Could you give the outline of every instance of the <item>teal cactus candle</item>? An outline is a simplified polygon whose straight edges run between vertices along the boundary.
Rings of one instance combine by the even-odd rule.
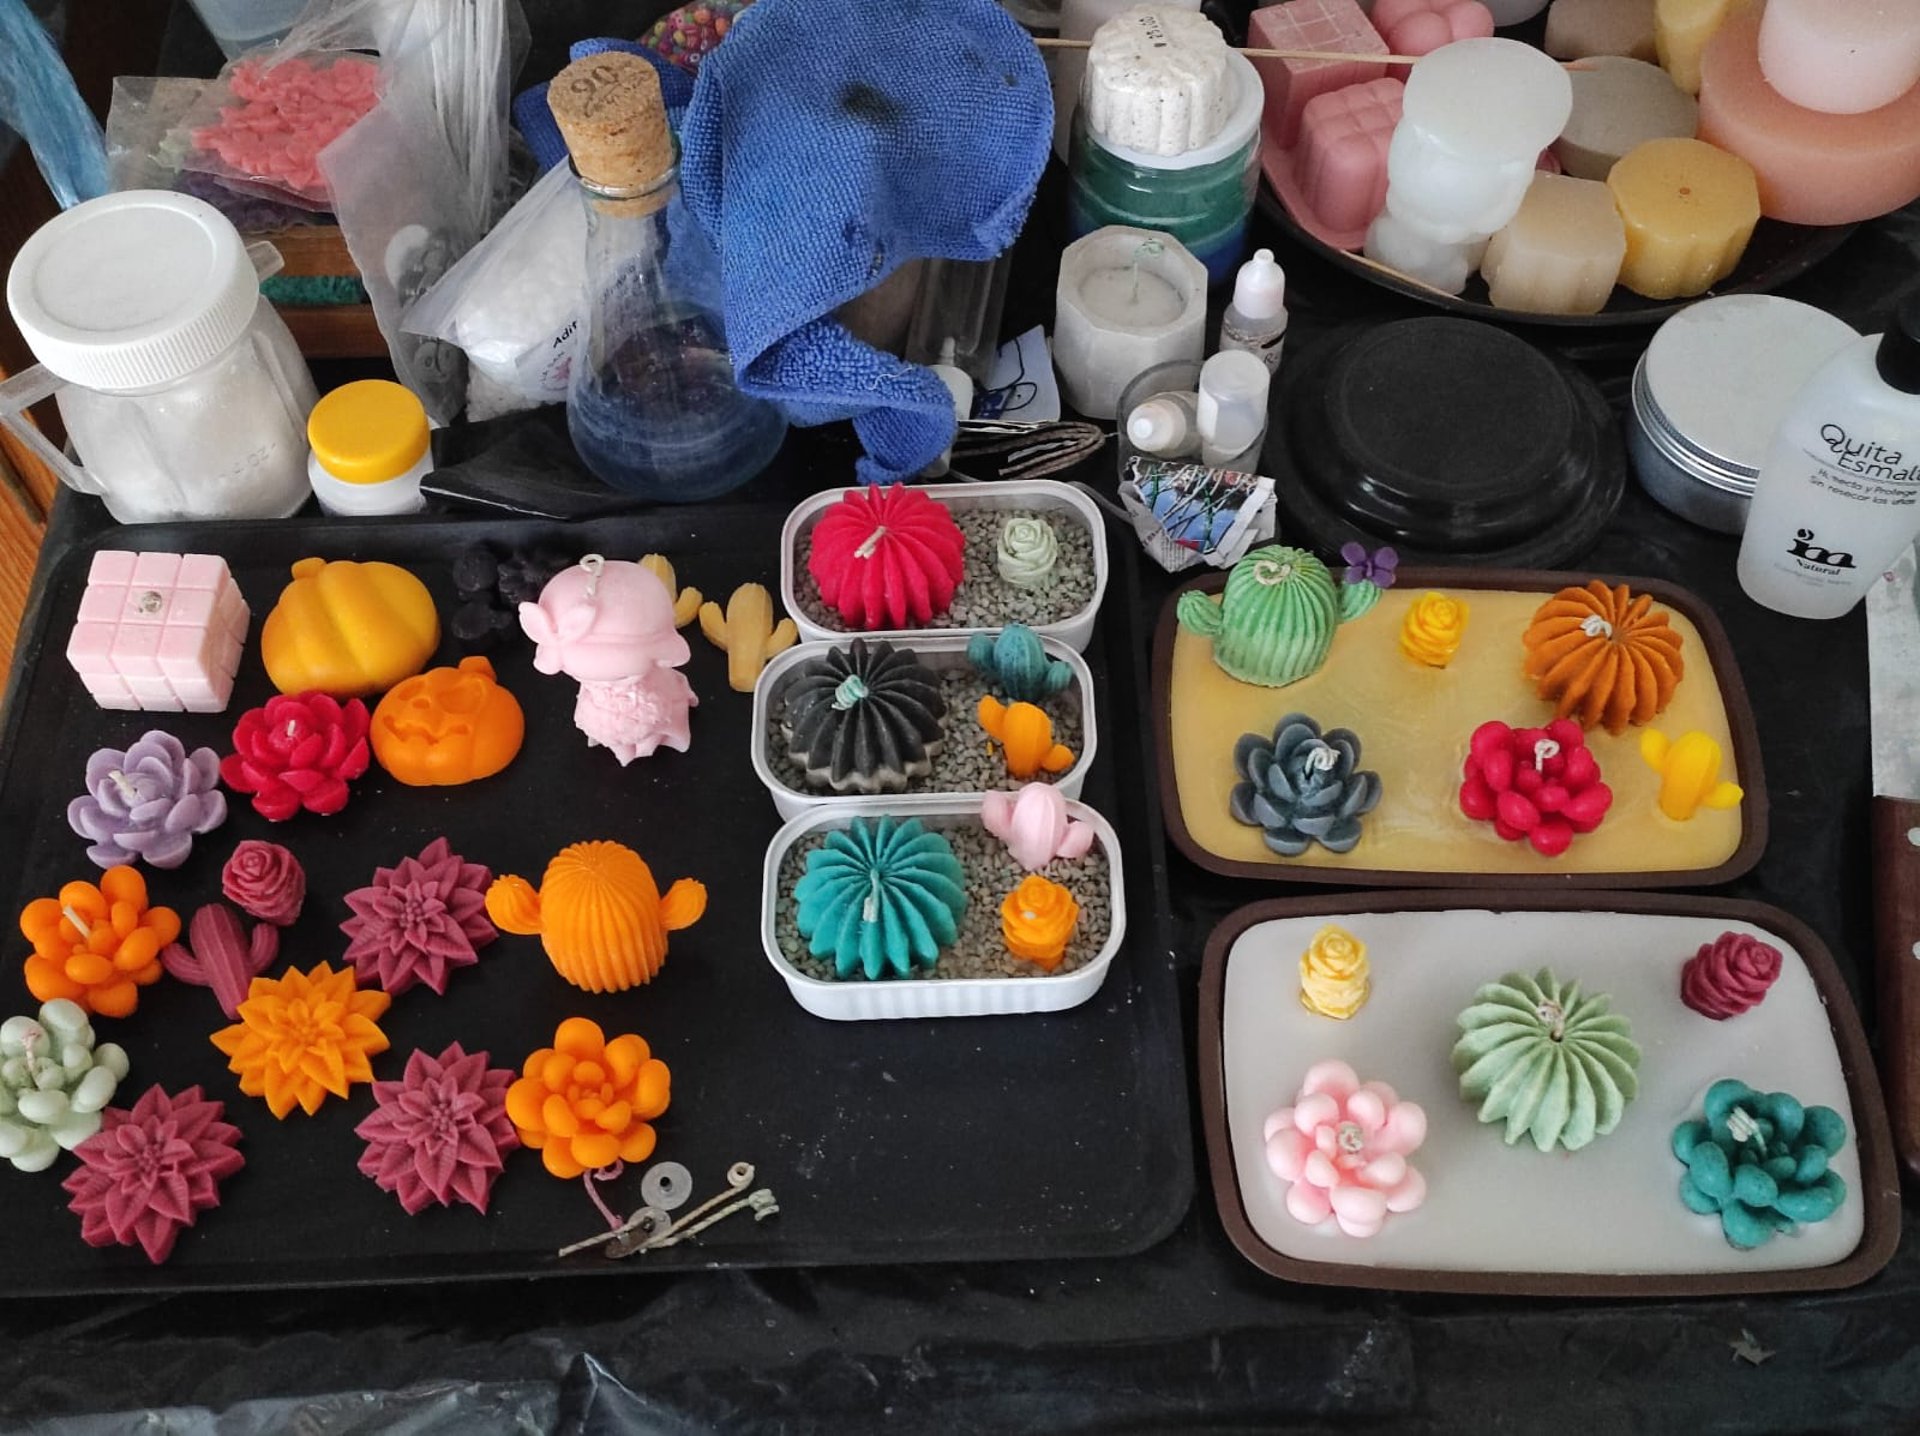
[[[1049,656],[1039,635],[1027,625],[1014,623],[1006,625],[997,635],[977,634],[969,641],[967,653],[970,663],[992,681],[1008,701],[1040,704],[1065,689],[1073,678],[1069,664]]]
[[[1260,686],[1283,687],[1310,676],[1325,664],[1339,625],[1369,612],[1379,600],[1383,585],[1366,578],[1342,583],[1311,552],[1282,545],[1268,545],[1249,552],[1232,568],[1219,603],[1197,590],[1182,594],[1176,612],[1182,628],[1212,642],[1215,662],[1233,678]]]
[[[944,948],[955,942],[968,902],[961,865],[944,835],[926,829],[918,819],[860,818],[826,836],[825,845],[808,854],[805,871],[795,888],[798,927],[813,956],[831,960],[837,978],[910,977],[915,967],[932,969]]]

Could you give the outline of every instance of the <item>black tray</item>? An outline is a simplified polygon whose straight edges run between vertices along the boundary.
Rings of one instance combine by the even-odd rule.
[[[655,1159],[686,1163],[699,1201],[721,1189],[728,1165],[749,1160],[782,1209],[764,1224],[739,1214],[694,1242],[619,1262],[554,1252],[605,1227],[578,1182],[551,1178],[531,1151],[511,1155],[484,1217],[465,1206],[410,1216],[355,1168],[369,1088],[281,1122],[239,1088],[207,1036],[226,1023],[210,991],[166,979],[146,990],[134,1017],[97,1024],[132,1057],[118,1106],[152,1086],[201,1084],[243,1131],[247,1165],[159,1268],[135,1248],[87,1248],[60,1184],[74,1159],[33,1175],[0,1164],[0,1292],[6,1295],[372,1284],[717,1266],[825,1265],[1129,1254],[1161,1240],[1185,1214],[1194,1185],[1158,817],[1146,784],[1116,784],[1115,773],[1149,771],[1138,726],[1114,723],[1083,795],[1125,835],[1133,929],[1104,986],[1088,1004],[1060,1015],[852,1023],[821,1021],[798,1009],[760,947],[761,862],[778,815],[748,766],[749,697],[726,688],[724,655],[693,633],[694,746],[620,766],[572,728],[573,682],[533,672],[530,644],[515,637],[493,661],[527,712],[527,748],[501,776],[462,788],[407,789],[373,767],[342,814],[269,825],[241,798],[179,871],[148,874],[153,899],[187,915],[218,895],[220,865],[242,837],[266,837],[292,848],[310,874],[308,902],[273,971],[342,958],[343,893],[444,832],[466,858],[534,879],[569,841],[611,837],[638,849],[664,884],[688,875],[707,883],[711,904],[699,925],[676,935],[663,974],[634,993],[593,997],[562,982],[533,939],[504,935],[438,997],[420,986],[398,997],[381,1024],[393,1047],[373,1060],[376,1077],[394,1079],[416,1047],[436,1053],[454,1039],[513,1069],[575,1012],[646,1038],[674,1074]],[[782,509],[735,506],[672,510],[574,525],[387,520],[161,525],[117,530],[58,559],[28,633],[0,748],[0,898],[10,935],[0,947],[0,1015],[36,1010],[19,974],[26,947],[11,918],[28,899],[97,873],[64,820],[90,750],[157,727],[226,752],[236,716],[272,694],[258,658],[257,629],[300,556],[391,560],[412,568],[451,614],[450,558],[478,536],[513,544],[538,539],[628,558],[658,549],[719,602],[741,581],[775,581]],[[97,709],[66,665],[63,648],[94,547],[211,552],[226,555],[256,617],[233,702],[224,715],[112,713]],[[1124,624],[1101,622],[1089,654],[1098,704],[1145,690],[1145,673]],[[1112,612],[1131,613],[1137,577],[1124,544]],[[638,1170],[604,1189],[617,1211],[641,1206]]]

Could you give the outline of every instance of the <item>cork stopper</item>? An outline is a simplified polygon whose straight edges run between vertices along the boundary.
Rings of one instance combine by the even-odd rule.
[[[676,159],[658,75],[650,63],[636,55],[612,51],[573,61],[554,78],[548,92],[548,104],[569,149],[577,174],[590,185],[607,190],[631,190],[649,186],[674,168]]]

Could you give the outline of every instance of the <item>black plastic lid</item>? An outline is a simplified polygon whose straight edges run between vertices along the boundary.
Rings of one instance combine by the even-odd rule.
[[[1876,352],[1876,367],[1880,377],[1891,387],[1904,393],[1920,394],[1920,290],[1916,292],[1900,305],[1883,336]]]

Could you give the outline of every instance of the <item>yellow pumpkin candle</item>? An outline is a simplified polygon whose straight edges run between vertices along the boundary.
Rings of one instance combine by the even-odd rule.
[[[1626,250],[1619,281],[1638,295],[1660,300],[1697,296],[1734,270],[1762,214],[1755,171],[1747,161],[1696,139],[1662,138],[1642,142],[1614,165],[1607,180],[1626,230]]]
[[[1313,1013],[1338,1020],[1350,1019],[1364,1006],[1370,995],[1370,968],[1365,944],[1337,925],[1329,925],[1320,929],[1300,959],[1301,1005]]]
[[[1650,729],[1642,735],[1640,750],[1644,762],[1662,777],[1658,800],[1662,813],[1677,822],[1691,820],[1701,806],[1723,810],[1737,806],[1745,794],[1739,785],[1719,779],[1724,754],[1720,744],[1702,731],[1689,731],[1671,743],[1661,731]]]
[[[1001,903],[1002,934],[1008,951],[1017,958],[1032,963],[1052,973],[1064,958],[1066,947],[1077,925],[1080,907],[1070,891],[1062,885],[1035,873],[1028,876]]]
[[[262,658],[271,681],[285,695],[318,690],[336,698],[361,697],[383,691],[423,669],[439,643],[438,613],[424,585],[409,571],[385,562],[329,561],[311,556],[292,565],[293,579],[264,623],[261,635]]]
[[[1465,602],[1437,592],[1428,592],[1410,609],[1403,623],[1399,641],[1401,650],[1409,659],[1429,667],[1444,668],[1451,662],[1461,643],[1469,612]]]

